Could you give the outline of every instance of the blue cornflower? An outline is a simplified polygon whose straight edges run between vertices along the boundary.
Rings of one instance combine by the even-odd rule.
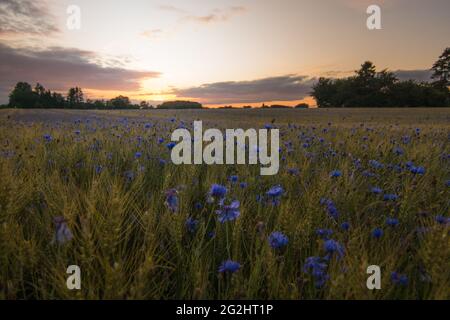
[[[176,143],[175,142],[171,142],[167,144],[166,143],[166,147],[170,150],[172,150],[176,145]]]
[[[142,153],[140,152],[136,152],[135,155],[135,159],[138,159],[142,157]]]
[[[203,207],[202,203],[198,202],[196,202],[194,206],[195,208],[195,209],[199,210],[203,208]]]
[[[335,252],[338,256],[338,258],[342,258],[344,255],[344,247],[338,242],[334,240],[330,239],[324,242],[324,248],[327,253],[331,255]]]
[[[216,234],[215,231],[211,231],[207,233],[207,237],[211,239],[213,239],[214,238]]]
[[[342,175],[342,172],[339,170],[334,170],[330,173],[330,177],[334,178],[339,177],[343,176]]]
[[[46,142],[51,142],[53,139],[51,135],[49,134],[44,134],[43,137]]]
[[[210,196],[214,198],[220,199],[224,198],[227,192],[227,188],[225,186],[217,184],[213,184],[210,189],[209,193],[209,197]]]
[[[408,285],[408,283],[409,281],[407,276],[403,274],[399,274],[395,271],[391,273],[391,281],[395,284],[401,285],[404,286]]]
[[[164,139],[162,138],[158,138],[158,144],[162,144],[164,141]]]
[[[299,169],[295,168],[289,168],[288,171],[288,173],[295,176],[299,175]]]
[[[439,215],[435,217],[435,221],[439,224],[445,225],[446,224],[449,222],[449,218],[447,218],[441,215]]]
[[[218,271],[220,272],[218,273],[223,273],[227,272],[234,273],[238,271],[240,269],[241,265],[237,262],[231,260],[227,260],[223,262],[222,263],[219,267]]]
[[[196,232],[198,227],[199,221],[193,218],[189,217],[186,221],[186,223],[185,223],[189,233],[195,233]]]
[[[321,205],[325,205],[327,209],[328,214],[335,219],[337,219],[339,215],[338,209],[336,207],[333,201],[329,199],[325,198],[321,198],[320,203]]]
[[[239,184],[242,189],[243,189],[247,188],[248,184],[246,182],[242,182]]]
[[[279,185],[275,186],[274,186],[267,191],[266,193],[271,199],[273,205],[278,205],[280,201],[280,199],[279,199],[284,193],[284,189]]]
[[[396,201],[398,199],[398,195],[394,194],[385,194],[383,198],[384,201]]]
[[[166,199],[165,203],[169,209],[173,212],[176,212],[178,209],[179,201],[178,197],[178,193],[176,189],[171,189],[166,192]]]
[[[447,187],[450,187],[450,180],[447,180],[445,184]]]
[[[233,175],[229,177],[229,181],[233,183],[236,183],[238,181],[238,177],[237,175]]]
[[[372,187],[371,189],[371,193],[377,194],[381,194],[383,191],[381,188],[377,187]]]
[[[150,123],[146,123],[144,126],[145,129],[148,129],[152,127],[152,124]]]
[[[384,233],[382,229],[380,228],[375,228],[372,232],[372,236],[377,239],[381,238],[382,237]]]
[[[375,169],[380,169],[384,168],[384,165],[381,163],[375,160],[370,160],[369,163],[369,165]]]
[[[237,219],[239,217],[240,213],[239,208],[240,204],[239,201],[235,200],[229,205],[223,205],[220,209],[216,210],[216,214],[218,214],[218,218],[219,222],[224,223],[228,221],[232,221]]]
[[[409,136],[403,136],[402,139],[403,144],[409,144],[411,141],[411,137]]]
[[[341,225],[341,229],[345,231],[348,231],[349,230],[350,226],[349,222],[343,222]]]
[[[327,204],[327,211],[330,216],[335,219],[337,219],[339,215],[339,211],[338,210],[333,202]]]
[[[316,288],[321,288],[326,282],[329,278],[329,275],[326,273],[327,269],[327,265],[321,257],[313,256],[312,257],[308,257],[305,262],[303,269],[303,272],[310,274],[314,277],[315,283]]]
[[[426,171],[424,167],[420,167],[412,166],[410,169],[410,171],[411,173],[421,175],[425,174],[425,170]]]
[[[399,220],[395,218],[387,218],[386,220],[386,224],[389,226],[394,227],[398,225],[399,224]]]
[[[275,186],[274,186],[268,190],[266,194],[270,197],[277,198],[275,197],[279,197],[284,194],[284,189],[279,185]]]
[[[362,173],[363,176],[366,177],[370,178],[375,177],[376,177],[376,174],[367,170],[364,170]]]
[[[268,239],[268,241],[271,247],[275,249],[280,249],[288,244],[288,237],[284,234],[281,232],[276,231],[271,233]]]
[[[331,200],[327,198],[321,198],[320,201],[320,205],[329,205],[327,204],[332,203],[332,200]]]
[[[328,239],[333,233],[333,230],[329,229],[317,229],[316,232],[316,236],[317,234],[320,238],[324,239]]]
[[[406,168],[411,169],[413,166],[414,168],[414,163],[411,161],[407,161],[405,164]]]
[[[79,130],[75,130],[74,133],[76,135],[80,135],[81,131]]]
[[[103,169],[102,165],[97,165],[96,164],[95,169],[96,174],[100,174],[103,170]]]

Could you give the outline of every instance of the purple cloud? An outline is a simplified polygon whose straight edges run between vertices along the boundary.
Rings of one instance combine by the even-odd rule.
[[[249,81],[235,81],[211,83],[185,89],[174,89],[173,93],[180,97],[186,97],[200,100],[206,103],[213,104],[250,103],[256,103],[270,101],[293,101],[301,99],[308,96],[315,79],[306,76],[292,75],[285,75],[287,76],[272,77]]]
[[[26,81],[32,84],[38,82],[53,90],[66,90],[72,86],[79,86],[83,88],[102,90],[111,90],[134,91],[139,90],[141,80],[160,76],[160,72],[131,70],[121,67],[105,67],[98,62],[99,58],[96,53],[72,48],[51,47],[46,49],[20,48],[14,48],[0,43],[0,97],[4,100],[7,94],[17,81]]]

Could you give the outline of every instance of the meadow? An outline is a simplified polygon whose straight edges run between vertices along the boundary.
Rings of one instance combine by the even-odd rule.
[[[0,299],[450,299],[450,109],[417,109],[230,110],[77,111],[73,110],[0,110]],[[226,128],[280,128],[280,172],[273,176],[259,176],[259,165],[173,165],[170,160],[170,134],[178,127],[189,127],[199,118],[205,127]],[[81,290],[67,290],[68,265],[78,265],[81,270]],[[369,290],[366,284],[370,264],[381,267],[381,290]]]

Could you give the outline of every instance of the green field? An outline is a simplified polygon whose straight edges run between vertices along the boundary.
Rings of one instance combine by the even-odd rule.
[[[228,110],[177,111],[173,110],[133,111],[0,110],[0,299],[367,299],[450,299],[450,109],[419,109]],[[193,120],[203,120],[204,127],[231,128],[263,128],[267,123],[281,130],[281,162],[279,174],[272,176],[259,176],[259,165],[176,166],[171,164],[168,144],[173,130],[181,125],[190,128]],[[208,194],[213,184],[226,186],[225,205],[236,199],[240,202],[239,215],[235,220],[221,223],[216,212],[221,209],[218,201],[210,202]],[[366,268],[377,264],[381,269],[381,290],[368,290]],[[78,265],[81,270],[81,290],[67,290],[68,265]],[[268,240],[274,231],[282,232],[288,239],[288,244],[275,249]],[[241,266],[235,272],[218,272],[225,260],[233,260]],[[281,186],[284,191],[275,197],[266,193],[274,186]]]

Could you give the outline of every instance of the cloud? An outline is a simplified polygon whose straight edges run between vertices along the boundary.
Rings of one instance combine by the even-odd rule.
[[[215,10],[211,13],[207,15],[186,15],[185,19],[197,22],[204,23],[211,23],[215,22],[226,21],[238,14],[246,11],[247,10],[243,7],[229,7],[231,8],[223,9],[217,9]]]
[[[142,36],[146,38],[153,39],[157,38],[162,34],[163,30],[161,29],[153,29],[151,30],[145,30],[141,33],[141,37]]]
[[[175,88],[169,93],[184,98],[195,99],[207,104],[222,104],[245,103],[260,103],[274,101],[293,101],[300,100],[309,96],[313,85],[317,81],[317,77],[300,75],[284,75],[286,76],[271,77],[249,81],[238,81],[220,82],[205,84],[195,87],[181,89]],[[428,70],[398,70],[393,73],[402,81],[407,80],[426,81],[430,81],[431,72]],[[348,76],[351,71],[329,71],[321,74],[338,78],[344,76]]]
[[[56,25],[56,20],[54,16],[49,13],[46,1],[40,1],[40,2],[29,0],[0,0],[0,35],[28,34],[31,35],[51,35],[60,31]]]
[[[158,7],[162,10],[167,11],[182,15],[182,20],[187,21],[192,21],[200,23],[205,23],[207,24],[215,22],[226,21],[238,14],[246,11],[246,8],[242,6],[234,6],[223,9],[216,9],[205,15],[200,15],[192,14],[185,10],[180,8],[169,5],[162,5]]]
[[[0,43],[0,99],[3,101],[10,90],[18,81],[26,81],[32,84],[39,82],[49,89],[60,91],[64,91],[73,86],[79,86],[86,89],[107,90],[135,91],[140,89],[140,82],[145,79],[159,77],[159,72],[130,70],[120,67],[105,67],[98,63],[99,58],[95,52],[69,48],[53,47],[44,49],[24,48],[14,48]]]
[[[188,13],[187,12],[187,11],[183,9],[170,5],[161,5],[160,4],[159,9],[166,11],[182,14]]]
[[[398,79],[402,81],[409,80],[415,80],[419,82],[427,82],[431,80],[432,71],[428,70],[398,70],[394,72]]]
[[[196,87],[181,89],[174,89],[172,93],[180,97],[195,99],[208,104],[256,103],[274,101],[293,101],[301,99],[308,96],[315,79],[306,76],[294,75],[286,75],[282,76],[265,78],[251,81],[239,81],[221,82],[206,84]]]

